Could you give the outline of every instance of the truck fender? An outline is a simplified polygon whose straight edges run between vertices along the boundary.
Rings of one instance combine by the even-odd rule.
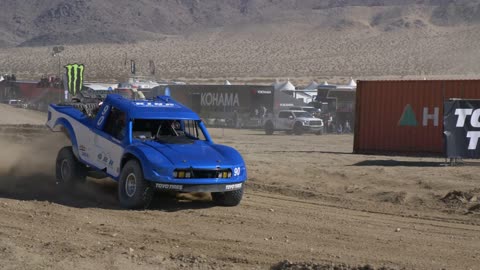
[[[139,162],[140,166],[141,166],[144,177],[145,178],[148,174],[149,176],[148,171],[144,164],[147,159],[147,158],[143,152],[138,150],[134,148],[130,148],[130,149],[127,148],[123,155],[121,159],[120,168],[120,173],[121,175],[121,171],[128,160],[135,159]]]
[[[62,127],[66,132],[72,144],[72,148],[74,153],[77,158],[79,158],[78,151],[78,147],[75,133],[73,128],[69,121],[64,118],[58,118],[55,123],[54,128],[58,126]]]
[[[161,155],[152,148],[148,146],[144,145],[140,145],[131,145],[126,148],[121,160],[120,167],[121,169],[129,159],[134,158],[138,160],[142,169],[143,174],[145,179],[147,180],[155,178],[155,172],[162,168],[162,165],[167,163],[170,161]]]

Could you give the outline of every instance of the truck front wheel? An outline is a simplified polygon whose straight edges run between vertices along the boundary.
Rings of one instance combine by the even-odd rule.
[[[60,184],[64,184],[71,185],[80,182],[84,182],[86,178],[86,166],[79,161],[77,159],[74,154],[71,146],[63,147],[58,153],[56,161],[56,178]]]
[[[237,190],[225,192],[212,192],[211,195],[213,202],[218,205],[223,206],[235,206],[239,205],[241,201],[243,196],[244,190],[243,185],[242,188]]]
[[[125,208],[134,209],[147,208],[153,198],[154,190],[150,183],[143,178],[143,174],[142,169],[140,165],[137,160],[129,160],[122,169],[119,182],[118,183],[118,194],[120,205]]]
[[[293,129],[293,133],[296,135],[302,135],[304,131],[303,128],[302,124],[300,122],[296,122]]]

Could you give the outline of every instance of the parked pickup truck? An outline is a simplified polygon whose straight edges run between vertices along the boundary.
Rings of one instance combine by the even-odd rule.
[[[239,204],[242,198],[247,174],[245,163],[239,152],[230,147],[214,143],[199,116],[188,108],[165,95],[151,100],[130,100],[118,95],[108,95],[99,108],[93,108],[93,113],[88,114],[78,106],[68,104],[49,105],[47,126],[53,131],[64,131],[71,142],[71,146],[65,146],[59,151],[56,161],[56,176],[58,181],[66,186],[85,180],[86,176],[109,177],[118,182],[118,196],[121,206],[132,209],[147,207],[153,196],[155,189],[183,192],[211,192],[212,199],[217,205],[234,206]]]
[[[278,112],[278,114],[266,120],[264,126],[266,135],[272,135],[276,131],[286,131],[289,133],[293,133],[297,135],[300,135],[306,132],[311,132],[319,135],[323,134],[324,125],[322,120],[314,117],[309,113],[305,111],[299,110],[283,110]]]

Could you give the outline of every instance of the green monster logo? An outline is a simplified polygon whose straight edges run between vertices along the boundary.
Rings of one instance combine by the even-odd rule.
[[[66,72],[68,91],[72,96],[75,96],[77,92],[81,90],[83,86],[84,65],[82,64],[69,64],[65,66]]]

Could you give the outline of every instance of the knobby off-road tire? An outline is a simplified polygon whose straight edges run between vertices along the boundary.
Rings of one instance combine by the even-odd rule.
[[[302,135],[304,131],[303,132],[303,127],[301,123],[297,122],[294,124],[293,133],[296,135]]]
[[[62,148],[58,153],[56,161],[56,178],[59,183],[63,185],[73,185],[77,183],[81,183],[85,182],[87,171],[86,166],[77,159],[74,154],[71,146],[67,146]]]
[[[154,192],[154,188],[152,187],[151,183],[145,180],[143,174],[141,166],[137,160],[129,160],[122,169],[119,182],[118,183],[118,195],[119,201],[121,206],[128,209],[143,209],[147,208],[152,200]]]
[[[269,123],[268,121],[265,125],[265,134],[268,135],[272,135],[274,132],[274,128],[273,123],[269,121]]]
[[[244,187],[242,185],[242,188],[234,191],[222,192],[212,192],[211,195],[213,202],[218,205],[223,206],[235,206],[239,205],[242,199],[244,191]]]

